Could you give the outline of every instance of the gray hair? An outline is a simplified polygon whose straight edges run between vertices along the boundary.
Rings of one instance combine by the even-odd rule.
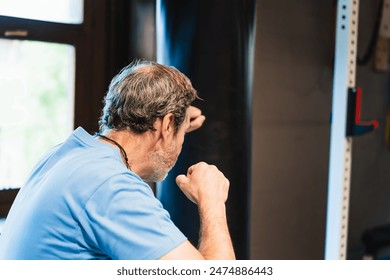
[[[122,130],[130,129],[132,132],[140,134],[149,130],[155,130],[153,125],[157,118],[163,117],[170,112],[174,115],[174,122],[176,131],[184,120],[187,108],[198,96],[189,79],[176,68],[159,64],[155,62],[142,60],[138,60],[123,68],[112,80],[103,102],[104,106],[99,122],[101,133],[107,129]]]

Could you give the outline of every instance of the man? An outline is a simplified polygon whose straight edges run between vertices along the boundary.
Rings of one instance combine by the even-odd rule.
[[[100,133],[93,137],[80,127],[63,143],[52,149],[37,165],[18,194],[6,220],[0,240],[0,259],[235,259],[227,225],[225,204],[228,194],[229,182],[217,168],[202,162],[189,167],[187,174],[179,175],[175,181],[189,199],[198,205],[201,223],[200,240],[198,250],[193,246],[173,223],[161,204],[154,196],[151,189],[145,182],[155,182],[163,180],[176,161],[181,150],[185,134],[200,127],[205,119],[200,110],[189,105],[198,96],[187,77],[174,68],[147,61],[138,61],[123,69],[112,81],[104,101],[105,105],[100,120]]]

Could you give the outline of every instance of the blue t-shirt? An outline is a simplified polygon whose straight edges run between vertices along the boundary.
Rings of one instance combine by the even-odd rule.
[[[7,218],[0,239],[0,259],[157,259],[184,242],[186,238],[172,222],[168,213],[154,196],[149,186],[138,176],[124,166],[119,150],[96,139],[79,126],[64,143],[54,148],[39,162],[18,194]]]

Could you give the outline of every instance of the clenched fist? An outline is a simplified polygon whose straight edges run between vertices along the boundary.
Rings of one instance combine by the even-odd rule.
[[[189,168],[186,175],[180,175],[176,177],[176,182],[185,195],[193,202],[197,204],[200,207],[212,207],[217,204],[221,203],[225,203],[228,197],[229,183],[228,179],[224,175],[216,166],[208,164],[204,162],[199,162]]]

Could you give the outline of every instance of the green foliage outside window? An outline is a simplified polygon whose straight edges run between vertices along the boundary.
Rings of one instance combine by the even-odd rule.
[[[15,187],[20,187],[35,164],[47,150],[65,140],[73,128],[74,56],[74,48],[68,45],[28,41],[6,40],[0,40],[0,60],[6,63],[0,63],[0,188]]]

